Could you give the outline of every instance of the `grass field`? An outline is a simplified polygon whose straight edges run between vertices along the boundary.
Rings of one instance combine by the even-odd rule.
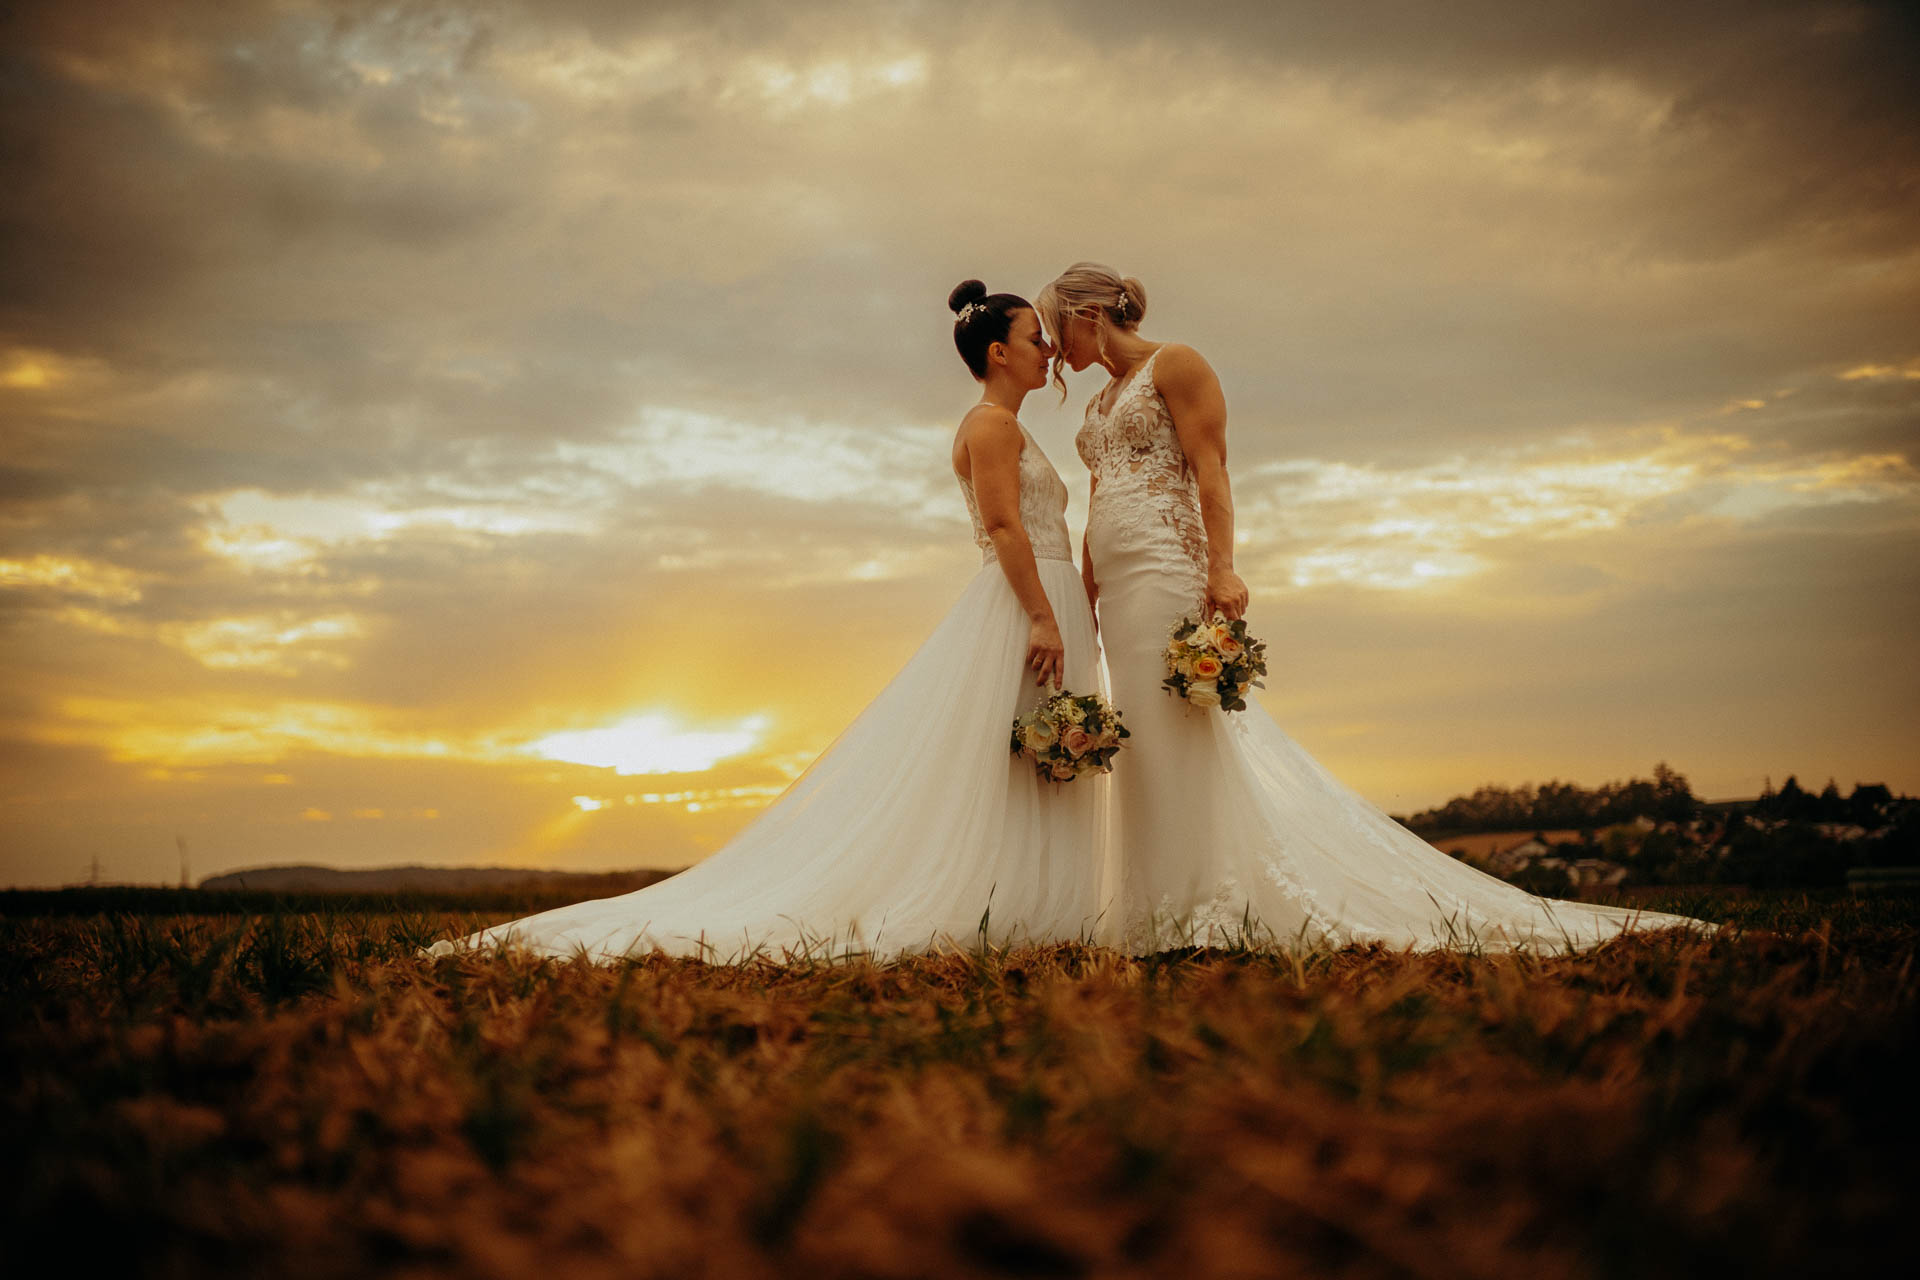
[[[1189,951],[1137,961],[1084,946],[785,968],[646,959],[614,968],[512,957],[415,960],[413,948],[549,904],[473,912],[370,908],[194,916],[69,912],[13,898],[1,916],[5,1252],[18,1264],[42,1256],[78,1274],[481,1277],[784,1276],[1818,1276],[1887,1274],[1912,1250],[1920,901],[1758,896],[1648,904],[1730,922],[1716,939],[1646,936],[1563,957]]]

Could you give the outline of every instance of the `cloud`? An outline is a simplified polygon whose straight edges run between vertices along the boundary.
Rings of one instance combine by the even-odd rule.
[[[1432,16],[1403,6],[1360,7],[1336,22],[1314,9],[1226,6],[1176,36],[1143,8],[1115,48],[1108,24],[1066,9],[965,27],[858,6],[810,7],[804,24],[775,6],[616,19],[599,9],[309,13],[206,9],[186,23],[56,26],[33,69],[33,173],[76,188],[63,199],[18,187],[19,323],[105,356],[132,399],[102,430],[156,432],[143,475],[228,464],[230,483],[286,487],[322,468],[342,482],[411,467],[466,440],[605,439],[643,408],[765,419],[773,408],[870,425],[915,420],[964,389],[940,348],[938,296],[986,255],[1030,289],[1084,249],[1059,213],[1098,207],[1092,248],[1128,260],[1267,423],[1348,447],[1409,447],[1409,425],[1517,435],[1572,401],[1614,418],[1656,399],[1723,398],[1727,376],[1777,371],[1781,360],[1908,359],[1883,345],[1915,316],[1912,220],[1879,253],[1892,269],[1835,287],[1821,246],[1795,234],[1759,241],[1715,211],[1781,208],[1754,181],[1828,190],[1767,161],[1807,114],[1765,62],[1815,31],[1856,61],[1900,42],[1880,9],[1795,18],[1791,9],[1649,20],[1636,6]],[[1900,83],[1829,53],[1801,73],[1827,88],[1816,120],[1855,102],[1840,171],[1900,186]],[[1125,142],[1049,138],[1043,104],[1065,84]],[[96,251],[71,263],[28,248],[79,240],[101,248],[123,234],[180,272],[151,280]],[[1198,258],[1160,233],[1167,204],[1216,250]],[[1689,107],[1746,67],[1755,75],[1736,108]],[[1720,247],[1661,248],[1667,220]],[[1010,200],[966,174],[1011,167]],[[1818,204],[1794,225],[1836,228]],[[1017,20],[1028,36],[984,56]]]
[[[1913,533],[1920,264],[1914,19],[1889,4],[1268,4],[931,7],[888,4],[108,4],[17,4],[0,21],[0,645],[0,731],[27,745],[42,791],[98,786],[176,755],[207,775],[326,758],[327,786],[256,809],[238,772],[221,803],[314,841],[358,810],[459,809],[386,773],[440,740],[455,793],[496,767],[492,746],[654,714],[771,726],[740,769],[658,793],[707,798],[644,804],[570,774],[555,802],[573,840],[688,803],[746,806],[873,694],[979,564],[947,458],[954,421],[977,392],[950,350],[944,296],[966,275],[1030,294],[1069,261],[1104,258],[1148,282],[1148,335],[1193,342],[1223,377],[1246,569],[1264,601],[1332,612],[1361,635],[1412,613],[1464,619],[1404,694],[1434,716],[1459,714],[1489,633],[1521,627],[1550,673],[1608,609],[1659,609],[1736,648],[1757,617],[1716,601],[1794,544],[1792,591],[1845,581],[1855,614],[1892,627],[1877,583],[1831,563],[1899,556]],[[1070,440],[1093,375],[1060,407],[1043,391],[1022,412],[1084,506]],[[1798,656],[1856,644],[1841,599],[1766,622]],[[684,643],[687,621],[721,609],[740,642],[728,655]],[[1604,640],[1625,664],[1669,660],[1626,628]],[[507,830],[544,831],[551,797],[527,791]],[[1328,724],[1391,723],[1385,702]],[[1365,732],[1341,740],[1415,767]],[[1793,707],[1851,704],[1808,685]],[[147,786],[115,794],[171,814]],[[1499,731],[1539,746],[1516,712]],[[451,819],[438,840],[482,839]]]
[[[1237,486],[1237,526],[1246,564],[1267,583],[1303,589],[1335,582],[1382,589],[1421,590],[1480,575],[1504,561],[1537,555],[1547,543],[1578,540],[1604,542],[1608,534],[1638,526],[1670,530],[1676,541],[1701,540],[1714,525],[1755,525],[1834,505],[1864,506],[1883,512],[1887,529],[1920,528],[1920,469],[1903,453],[1806,452],[1765,444],[1730,430],[1690,433],[1668,428],[1643,431],[1638,439],[1572,437],[1399,469],[1307,459],[1268,464],[1243,473]]]

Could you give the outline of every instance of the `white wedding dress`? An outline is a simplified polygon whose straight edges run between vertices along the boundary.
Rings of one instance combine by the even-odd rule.
[[[434,944],[424,955],[504,944],[559,957],[583,952],[596,961],[655,951],[727,961],[794,956],[896,955],[935,947],[1090,939],[1097,928],[1109,781],[1104,775],[1050,784],[1008,749],[1012,721],[1043,696],[1026,661],[1030,624],[998,564],[969,483],[959,480],[985,562],[946,617],[888,686],[771,806],[721,850],[669,879],[626,895],[577,903]],[[1019,510],[1065,645],[1065,688],[1082,693],[1101,688],[1094,626],[1064,521],[1067,489],[1023,426]]]
[[[1555,950],[1591,945],[1629,928],[1707,925],[1681,917],[1541,898],[1467,866],[1413,834],[1328,773],[1251,698],[1243,712],[1196,709],[1162,688],[1169,631],[1181,615],[1199,616],[1206,596],[1206,540],[1196,483],[1154,378],[1155,349],[1120,388],[1105,413],[1098,394],[1088,404],[1076,447],[1096,480],[1087,532],[1111,693],[1133,735],[1114,762],[1115,849],[1103,895],[1115,905],[1103,921],[1102,938],[1140,954],[1178,945],[1239,940],[1334,945],[1379,941],[1393,947]],[[1271,678],[1286,679],[1284,660],[1270,660]]]

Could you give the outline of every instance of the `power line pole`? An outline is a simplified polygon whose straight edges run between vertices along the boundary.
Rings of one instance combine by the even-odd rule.
[[[180,888],[184,890],[191,887],[189,868],[189,861],[188,846],[183,834],[176,833],[176,843],[180,860]]]

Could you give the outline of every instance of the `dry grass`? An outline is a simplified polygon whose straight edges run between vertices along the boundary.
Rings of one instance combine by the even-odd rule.
[[[1677,905],[1736,923],[1712,941],[1651,935],[1560,958],[1337,952],[1188,952],[1137,961],[1082,946],[872,964],[724,967],[658,959],[612,968],[520,958],[413,960],[413,947],[513,915],[0,918],[7,1254],[143,1276],[719,1276],[1277,1275],[1527,1277],[1877,1274],[1902,1254],[1914,1140],[1916,910],[1912,902],[1773,901]]]

